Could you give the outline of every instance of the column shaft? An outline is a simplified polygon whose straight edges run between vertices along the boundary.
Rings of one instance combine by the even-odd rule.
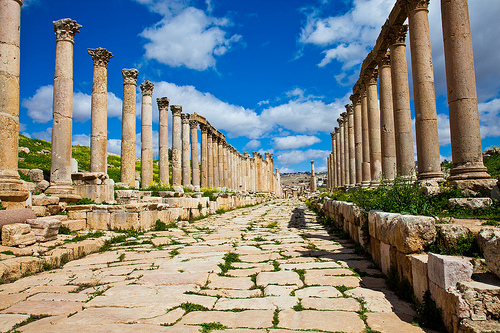
[[[350,163],[349,146],[349,142],[348,138],[349,136],[348,129],[349,131],[348,124],[348,117],[346,112],[344,112],[343,115],[343,123],[342,125],[344,133],[343,143],[344,145],[344,160],[343,167],[345,171],[344,174],[344,187],[348,187],[350,183],[350,168],[349,170]]]
[[[351,101],[353,102],[354,120],[354,130],[355,152],[355,166],[356,186],[360,187],[362,180],[362,161],[363,163],[362,154],[362,116],[361,118],[362,110],[359,92],[351,95]]]
[[[190,115],[185,113],[181,114],[182,128],[182,185],[187,186],[191,185],[191,151],[189,135],[190,131],[190,127],[189,123]]]
[[[214,177],[213,168],[213,151],[212,132],[209,128],[207,135],[207,167],[208,181],[207,183],[209,188],[213,188],[214,186],[213,175]]]
[[[142,91],[141,129],[141,141],[142,145],[141,150],[141,188],[147,188],[153,184],[153,149],[152,130],[152,96],[154,84],[147,80],[142,83],[140,87]]]
[[[214,185],[212,185],[216,188],[220,187],[219,181],[219,177],[218,152],[218,145],[219,137],[215,134],[212,138],[212,142],[213,154],[212,152],[213,160],[213,179]]]
[[[161,98],[157,98],[157,102],[159,113],[159,182],[160,186],[169,187],[170,182],[169,178],[168,141],[168,118],[169,100],[166,96]]]
[[[200,175],[198,145],[198,122],[194,120],[190,120],[191,140],[191,150],[192,172],[192,185],[196,187],[200,187]]]
[[[122,69],[122,75],[124,79],[123,86],[122,122],[121,160],[121,166],[120,170],[121,174],[121,182],[128,184],[131,187],[135,187],[135,171],[136,149],[136,95],[138,71],[137,69]]]
[[[351,104],[347,114],[348,118],[348,136],[349,158],[349,186],[354,187],[356,183],[356,171],[355,148],[355,144],[354,121],[354,113],[352,104]]]
[[[218,162],[219,182],[219,187],[224,187],[225,185],[224,172],[224,160],[223,147],[225,144],[225,142],[222,138],[219,142],[218,149]]]
[[[207,125],[205,124],[200,124],[201,134],[201,188],[205,188],[209,187],[208,182],[208,148]]]
[[[364,187],[369,187],[371,180],[370,157],[369,125],[368,110],[368,101],[366,87],[363,86],[361,89],[361,93],[362,131],[362,181],[361,185]]]
[[[182,125],[181,115],[182,111],[182,106],[178,105],[171,105],[172,117],[172,186],[181,186],[182,172],[182,143],[181,139]]]
[[[370,150],[370,154],[371,186],[379,186],[382,176],[382,167],[380,129],[380,118],[378,105],[377,86],[377,82],[378,72],[375,70],[369,75],[367,83],[368,113],[369,130]]]
[[[336,147],[336,178],[337,188],[338,188],[342,187],[341,158],[341,144],[340,127],[336,127],[335,130],[336,141],[335,139]]]

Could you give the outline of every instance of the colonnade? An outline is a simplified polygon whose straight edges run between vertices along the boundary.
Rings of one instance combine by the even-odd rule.
[[[332,152],[328,157],[328,188],[377,187],[382,179],[390,180],[398,176],[411,180],[418,179],[422,184],[434,186],[443,180],[443,174],[441,170],[436,106],[428,14],[429,0],[397,0],[377,39],[375,46],[363,61],[359,78],[353,88],[353,93],[350,97],[352,103],[345,106],[346,110],[338,120],[338,125],[332,133]],[[471,37],[467,0],[441,1],[441,6],[446,72],[453,166],[448,179],[461,187],[471,182],[488,182],[490,177],[483,163]],[[405,39],[409,30],[414,102],[417,164],[415,164]],[[403,25],[407,18],[409,25]]]
[[[257,152],[241,154],[227,142],[223,134],[212,126],[205,118],[197,114],[182,113],[182,105],[169,106],[173,116],[172,131],[172,183],[170,184],[168,149],[168,120],[169,98],[163,97],[157,99],[159,114],[159,184],[163,186],[191,186],[195,189],[202,187],[221,188],[249,192],[272,192],[281,196],[280,174],[278,170],[274,174],[272,155],[266,153],[264,157]],[[19,106],[20,44],[20,25],[22,0],[0,0],[0,52],[2,59],[0,66],[0,139],[5,145],[0,151],[0,198],[2,206],[9,208],[23,208],[29,195],[28,191],[18,172]],[[72,185],[71,166],[73,112],[73,49],[76,34],[83,27],[72,19],[67,18],[53,22],[56,39],[56,47],[53,104],[53,119],[50,185],[46,192],[60,197],[61,201],[74,202],[80,199]],[[88,49],[94,65],[92,90],[90,168],[93,173],[107,173],[107,64],[114,55],[104,48]],[[136,94],[138,74],[138,69],[123,69],[123,95],[121,161],[121,182],[135,188],[136,104]],[[147,80],[140,84],[142,95],[141,132],[141,187],[147,187],[153,184],[152,96],[155,84]],[[201,169],[198,157],[198,124],[201,130]]]

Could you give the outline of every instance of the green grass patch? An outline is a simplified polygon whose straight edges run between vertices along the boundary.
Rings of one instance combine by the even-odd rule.
[[[98,231],[93,232],[85,234],[79,235],[77,235],[71,239],[63,241],[66,243],[82,241],[91,238],[99,238],[105,235],[103,231],[98,230]]]
[[[208,311],[209,309],[201,305],[188,302],[185,302],[180,305],[180,307],[187,313],[197,311]]]
[[[231,263],[237,262],[241,262],[241,259],[239,259],[239,254],[231,252],[229,252],[224,255],[223,260],[224,258],[224,263],[219,263],[218,266],[221,269],[221,273],[218,275],[225,275],[229,269],[234,269],[234,268]]]
[[[204,323],[200,324],[202,333],[208,333],[214,330],[225,330],[227,327],[222,324],[218,322],[214,322],[210,323]]]

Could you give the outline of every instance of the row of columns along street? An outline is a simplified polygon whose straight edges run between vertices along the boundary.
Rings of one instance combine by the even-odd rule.
[[[359,78],[353,88],[353,93],[350,97],[352,103],[345,106],[346,110],[338,120],[338,125],[331,134],[332,140],[332,152],[328,157],[328,189],[378,186],[383,179],[391,180],[398,176],[408,179],[414,179],[416,169],[419,182],[429,186],[434,186],[443,181],[440,160],[436,105],[428,15],[429,0],[397,0],[374,46],[363,62]],[[467,0],[441,1],[441,6],[451,139],[453,166],[448,180],[461,187],[467,187],[473,184],[484,184],[493,183],[483,164],[474,68]],[[414,159],[412,125],[405,40],[409,31],[414,101],[417,168]],[[407,18],[409,25],[403,25]]]

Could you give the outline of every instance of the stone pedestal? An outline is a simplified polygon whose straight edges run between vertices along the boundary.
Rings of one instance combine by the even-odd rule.
[[[366,79],[367,79],[368,116],[370,151],[370,163],[371,179],[370,186],[375,187],[379,185],[382,178],[381,144],[380,133],[380,120],[378,104],[377,85],[378,72],[375,68],[371,73],[367,73]]]
[[[393,98],[396,151],[397,167],[397,174],[406,178],[412,178],[414,174],[415,168],[412,129],[410,104],[405,44],[406,33],[409,28],[405,25],[393,26],[389,31],[391,59],[391,74]]]
[[[88,53],[92,58],[94,67],[93,74],[92,96],[91,113],[91,127],[90,150],[90,172],[98,172],[107,173],[107,67],[109,60],[114,56],[104,48],[98,48],[96,49],[87,49]]]
[[[172,117],[172,186],[181,186],[181,178],[182,174],[181,163],[181,151],[182,147],[181,138],[181,131],[182,129],[181,124],[181,120],[182,106],[178,105],[171,105]]]
[[[451,170],[449,180],[458,181],[472,179],[485,179],[490,178],[483,163],[480,131],[472,44],[467,0],[461,0],[449,1],[441,0],[441,8],[447,85],[453,166]]]
[[[190,139],[189,141],[190,135],[190,127],[189,123],[190,115],[185,113],[181,114],[182,128],[182,185],[185,186],[191,185],[191,172]]]
[[[147,188],[153,184],[153,154],[152,147],[153,149],[152,130],[152,97],[154,85],[151,81],[145,80],[140,86],[142,93],[141,127],[141,142],[142,146],[141,151],[141,188]]]
[[[207,145],[208,147],[207,138],[207,125],[203,124],[200,124],[201,136],[201,175],[200,180],[202,189],[203,188],[207,188],[208,186],[208,150]]]
[[[382,158],[382,178],[389,180],[394,180],[396,173],[396,145],[394,131],[394,124],[393,101],[391,75],[390,54],[386,53],[379,64],[379,81],[380,103],[381,148]]]
[[[362,179],[361,186],[366,187],[370,186],[371,179],[370,160],[370,152],[369,129],[368,106],[368,101],[366,87],[362,85],[361,90],[361,101],[362,135]]]
[[[170,184],[169,179],[168,140],[168,116],[169,100],[166,96],[161,98],[157,98],[157,102],[159,113],[159,184],[165,187],[169,187]]]
[[[123,85],[122,127],[121,156],[121,182],[125,183],[132,187],[135,187],[135,171],[136,149],[136,93],[138,73],[139,73],[137,69],[122,69],[122,75],[124,80]]]
[[[64,19],[53,22],[56,38],[56,46],[55,69],[53,100],[53,117],[52,138],[50,186],[45,193],[55,194],[60,197],[62,201],[75,202],[81,198],[76,195],[72,186],[71,171],[72,131],[73,99],[73,55],[74,35],[79,32],[81,25],[70,19]]]
[[[444,177],[441,171],[436,106],[434,87],[434,81],[431,46],[428,19],[428,1],[422,1],[412,0],[408,2],[409,16],[409,22],[411,57],[415,112],[415,123],[418,169],[418,178],[421,180],[440,180]]]
[[[192,185],[196,187],[200,187],[200,172],[198,158],[198,137],[197,132],[198,122],[195,120],[190,120],[189,124],[191,133],[191,149],[192,171]]]

